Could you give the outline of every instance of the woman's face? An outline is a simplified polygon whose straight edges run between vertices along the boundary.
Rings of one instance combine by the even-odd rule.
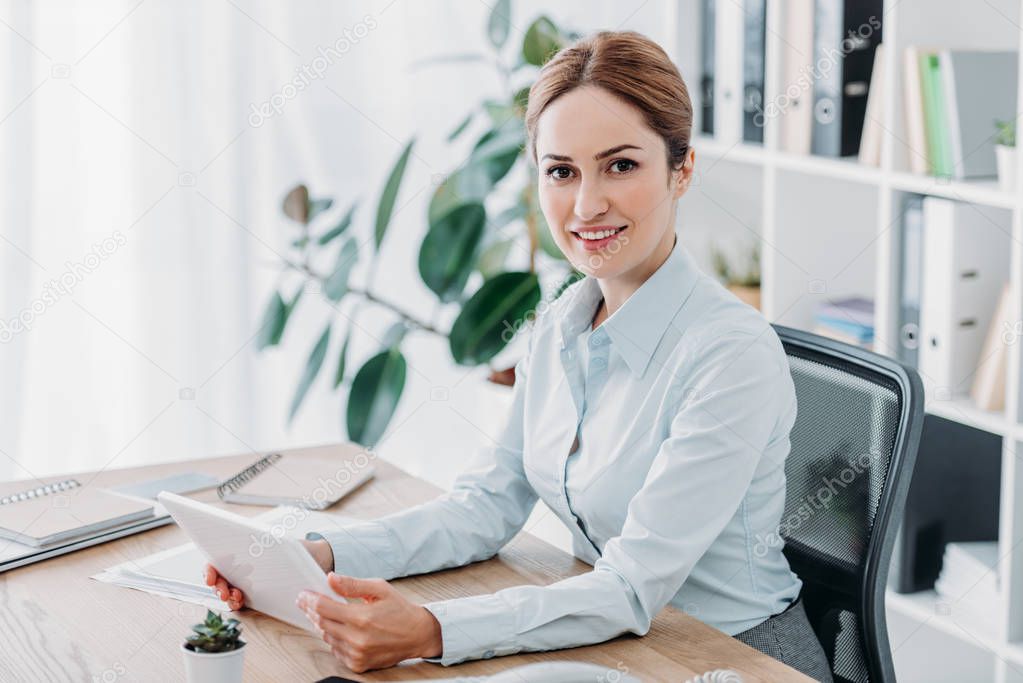
[[[669,174],[665,141],[647,125],[638,109],[599,87],[583,86],[557,98],[544,111],[537,122],[536,142],[540,205],[557,246],[578,271],[603,279],[622,278],[643,282],[665,259],[674,242],[674,203],[688,188],[692,173],[691,150],[684,170]],[[596,239],[586,239],[610,233],[615,234]]]

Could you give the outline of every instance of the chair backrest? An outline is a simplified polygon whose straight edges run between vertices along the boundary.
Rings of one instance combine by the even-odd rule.
[[[836,681],[895,681],[884,610],[884,595],[891,555],[909,487],[923,420],[923,387],[916,372],[894,360],[820,336],[776,325],[775,329],[786,349],[797,396],[797,418],[791,433],[791,450],[786,463],[786,506],[779,530],[787,559],[804,584],[802,595],[808,617],[826,652]]]

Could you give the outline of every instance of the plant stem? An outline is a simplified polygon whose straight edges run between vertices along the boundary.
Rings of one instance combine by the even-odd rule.
[[[348,287],[346,292],[363,297],[365,300],[389,309],[408,323],[424,331],[436,334],[445,338],[449,335],[430,323],[419,319],[403,310],[395,304],[375,295],[367,289],[355,287]],[[325,277],[304,264],[297,264],[285,259],[283,261],[287,267],[302,273],[310,279],[322,284],[326,281]]]

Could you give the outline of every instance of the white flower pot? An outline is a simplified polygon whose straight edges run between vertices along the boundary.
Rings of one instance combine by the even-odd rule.
[[[241,683],[243,675],[245,644],[235,650],[219,653],[210,653],[196,652],[189,649],[182,642],[181,646],[185,659],[186,682],[191,683]]]
[[[996,157],[996,165],[1000,190],[1008,192],[1013,192],[1016,188],[1016,148],[1003,145],[995,145]]]

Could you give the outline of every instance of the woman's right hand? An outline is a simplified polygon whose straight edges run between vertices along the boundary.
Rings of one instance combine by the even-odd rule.
[[[207,585],[214,587],[220,599],[226,602],[230,610],[236,611],[241,609],[245,601],[245,596],[241,590],[229,584],[226,579],[217,572],[216,568],[208,563],[205,568],[205,581]],[[333,552],[326,540],[311,540],[301,539],[301,543],[310,553],[325,573],[332,571],[334,567]]]

